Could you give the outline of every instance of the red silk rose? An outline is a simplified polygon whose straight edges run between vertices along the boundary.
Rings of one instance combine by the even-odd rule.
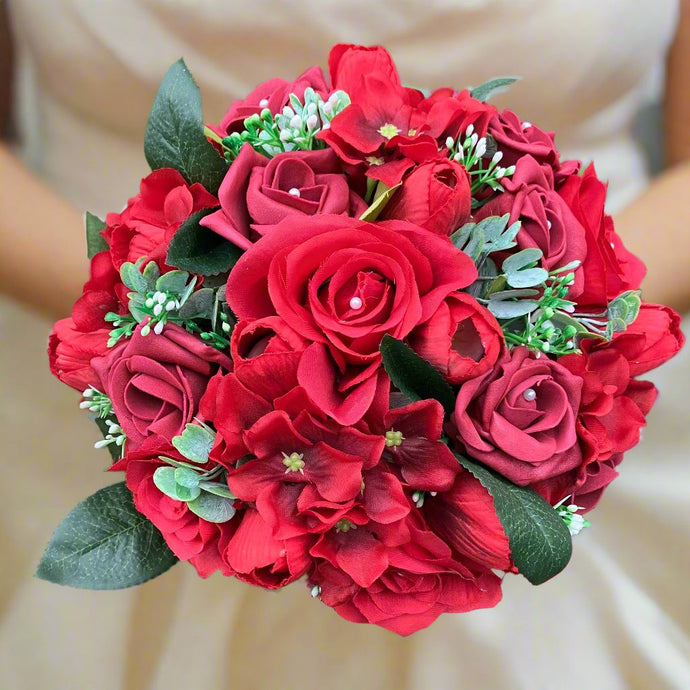
[[[565,202],[554,189],[552,170],[542,166],[530,155],[521,158],[512,177],[500,180],[506,190],[480,209],[476,215],[478,219],[509,214],[509,223],[521,220],[521,228],[516,238],[519,249],[534,247],[543,251],[542,266],[548,270],[563,266],[575,260],[584,261],[588,250],[582,225]],[[579,295],[583,288],[583,270],[576,270],[574,283],[570,289],[570,296]]]
[[[105,356],[92,360],[92,366],[101,379],[104,391],[110,398],[119,424],[126,434],[128,449],[138,448],[149,436],[157,435],[169,439],[181,433],[197,413],[199,402],[207,387],[210,379],[220,369],[228,370],[233,366],[230,359],[177,325],[167,324],[161,335],[141,336],[141,326],[137,328],[131,338],[119,344]]]
[[[574,174],[568,177],[558,191],[559,196],[564,200],[585,231],[586,253],[580,272],[584,280],[584,291],[577,296],[577,303],[583,307],[588,306],[600,309],[625,290],[638,289],[645,273],[645,267],[641,260],[625,248],[620,238],[615,231],[612,218],[605,214],[606,185],[597,178],[594,166],[590,165],[582,176]]]
[[[129,201],[123,212],[108,214],[103,235],[109,246],[114,266],[118,269],[126,261],[134,263],[142,257],[155,261],[161,269],[165,267],[166,254],[170,241],[178,228],[190,215],[202,209],[217,206],[219,201],[199,183],[189,185],[179,172],[171,168],[161,168],[151,173],[141,181],[140,193]]]
[[[405,178],[401,188],[396,191],[391,200],[385,207],[381,218],[406,220],[441,236],[450,235],[469,219],[471,207],[471,198],[469,178],[463,166],[445,158],[420,164]]]
[[[470,456],[476,458],[516,484],[521,486],[559,475],[579,465],[582,457],[576,434],[576,414],[579,407],[583,381],[564,367],[543,356],[537,359],[525,347],[517,347],[497,362],[496,367],[483,375],[465,382],[460,388],[453,419],[457,427],[458,441]]]
[[[478,303],[471,295],[461,292],[454,292],[447,297],[430,319],[416,328],[409,337],[409,344],[419,355],[434,365],[450,383],[455,384],[480,375],[494,366],[503,349],[503,333],[500,325],[492,314]]]
[[[381,382],[379,345],[384,334],[403,339],[417,324],[426,320],[449,293],[473,283],[477,270],[467,255],[455,249],[449,241],[403,221],[390,221],[374,224],[339,216],[315,216],[303,221],[287,217],[241,257],[229,277],[226,292],[229,306],[240,319],[252,319],[277,314],[303,336],[313,342],[302,357],[298,377],[300,383],[319,407],[346,426],[357,421],[366,413]]]
[[[247,249],[265,233],[266,229],[291,215],[301,217],[319,214],[341,214],[359,217],[368,206],[361,197],[349,188],[347,179],[342,173],[339,162],[333,151],[327,149],[289,152],[269,159],[259,154],[249,145],[244,145],[218,190],[221,209],[201,219],[200,224],[211,229],[242,249]]]
[[[489,125],[488,132],[495,140],[499,151],[503,154],[500,162],[503,167],[514,165],[525,155],[529,155],[541,165],[554,168],[558,165],[559,153],[555,146],[553,132],[546,133],[538,127],[528,122],[522,122],[516,114],[509,110],[504,110],[493,117]]]
[[[199,517],[190,510],[185,502],[176,500],[162,493],[154,483],[153,474],[157,468],[167,466],[158,458],[163,455],[179,462],[186,461],[169,442],[169,438],[159,442],[147,444],[145,449],[129,450],[123,459],[112,465],[108,471],[126,471],[126,484],[132,493],[136,509],[147,517],[158,529],[174,554],[181,560],[190,561],[201,577],[209,577],[214,571],[221,570],[225,576],[234,574],[220,555],[221,541],[226,542],[236,528],[236,521],[219,524],[210,522]]]

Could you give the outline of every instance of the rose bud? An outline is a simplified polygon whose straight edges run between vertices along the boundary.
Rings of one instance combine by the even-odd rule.
[[[418,165],[404,180],[402,186],[394,195],[382,213],[382,218],[406,220],[439,235],[449,235],[469,219],[471,207],[471,195],[469,179],[465,168],[452,160],[441,159]]]
[[[450,383],[456,384],[483,374],[495,364],[502,351],[503,335],[501,327],[492,314],[467,293],[456,292],[449,295],[429,320],[417,327],[409,337],[409,344],[419,355],[434,365]]]

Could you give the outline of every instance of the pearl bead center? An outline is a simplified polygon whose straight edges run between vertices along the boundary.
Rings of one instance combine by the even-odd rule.
[[[536,392],[534,389],[530,388],[526,389],[523,393],[523,397],[526,401],[531,402],[535,400],[537,396]]]
[[[294,188],[289,189],[289,194],[299,198],[301,196],[300,191],[298,188],[292,187]]]
[[[350,308],[354,310],[356,310],[360,309],[363,305],[362,299],[359,297],[355,296],[350,299],[349,304]]]

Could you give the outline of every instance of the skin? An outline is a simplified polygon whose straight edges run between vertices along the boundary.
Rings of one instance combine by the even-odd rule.
[[[645,193],[615,217],[615,227],[629,249],[644,258],[649,271],[642,285],[645,301],[669,304],[681,312],[690,307],[690,206],[687,202],[690,186],[690,15],[690,0],[682,0],[678,30],[667,63],[667,86],[664,104],[664,124],[666,144],[666,170],[654,180]],[[88,275],[88,266],[84,250],[83,215],[45,185],[12,153],[7,144],[0,143],[0,242],[3,257],[0,270],[0,290],[53,318],[65,316],[78,296]],[[9,132],[10,102],[11,53],[5,3],[0,3],[0,134]]]

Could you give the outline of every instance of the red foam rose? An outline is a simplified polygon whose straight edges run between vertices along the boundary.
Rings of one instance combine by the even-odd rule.
[[[558,363],[542,356],[538,359],[524,347],[519,347],[504,355],[492,371],[463,383],[458,394],[453,420],[457,427],[458,441],[469,455],[481,461],[517,485],[525,485],[562,474],[580,464],[582,456],[577,440],[576,427],[576,413],[579,407],[583,380]]]
[[[131,338],[117,345],[105,356],[92,360],[92,366],[101,379],[105,393],[110,397],[118,422],[126,434],[128,447],[134,449],[143,443],[148,437],[157,435],[169,439],[181,433],[197,413],[200,401],[212,376],[220,369],[229,370],[232,366],[232,360],[175,324],[167,324],[160,335],[151,333],[147,336],[141,335],[141,326],[137,328]]]

